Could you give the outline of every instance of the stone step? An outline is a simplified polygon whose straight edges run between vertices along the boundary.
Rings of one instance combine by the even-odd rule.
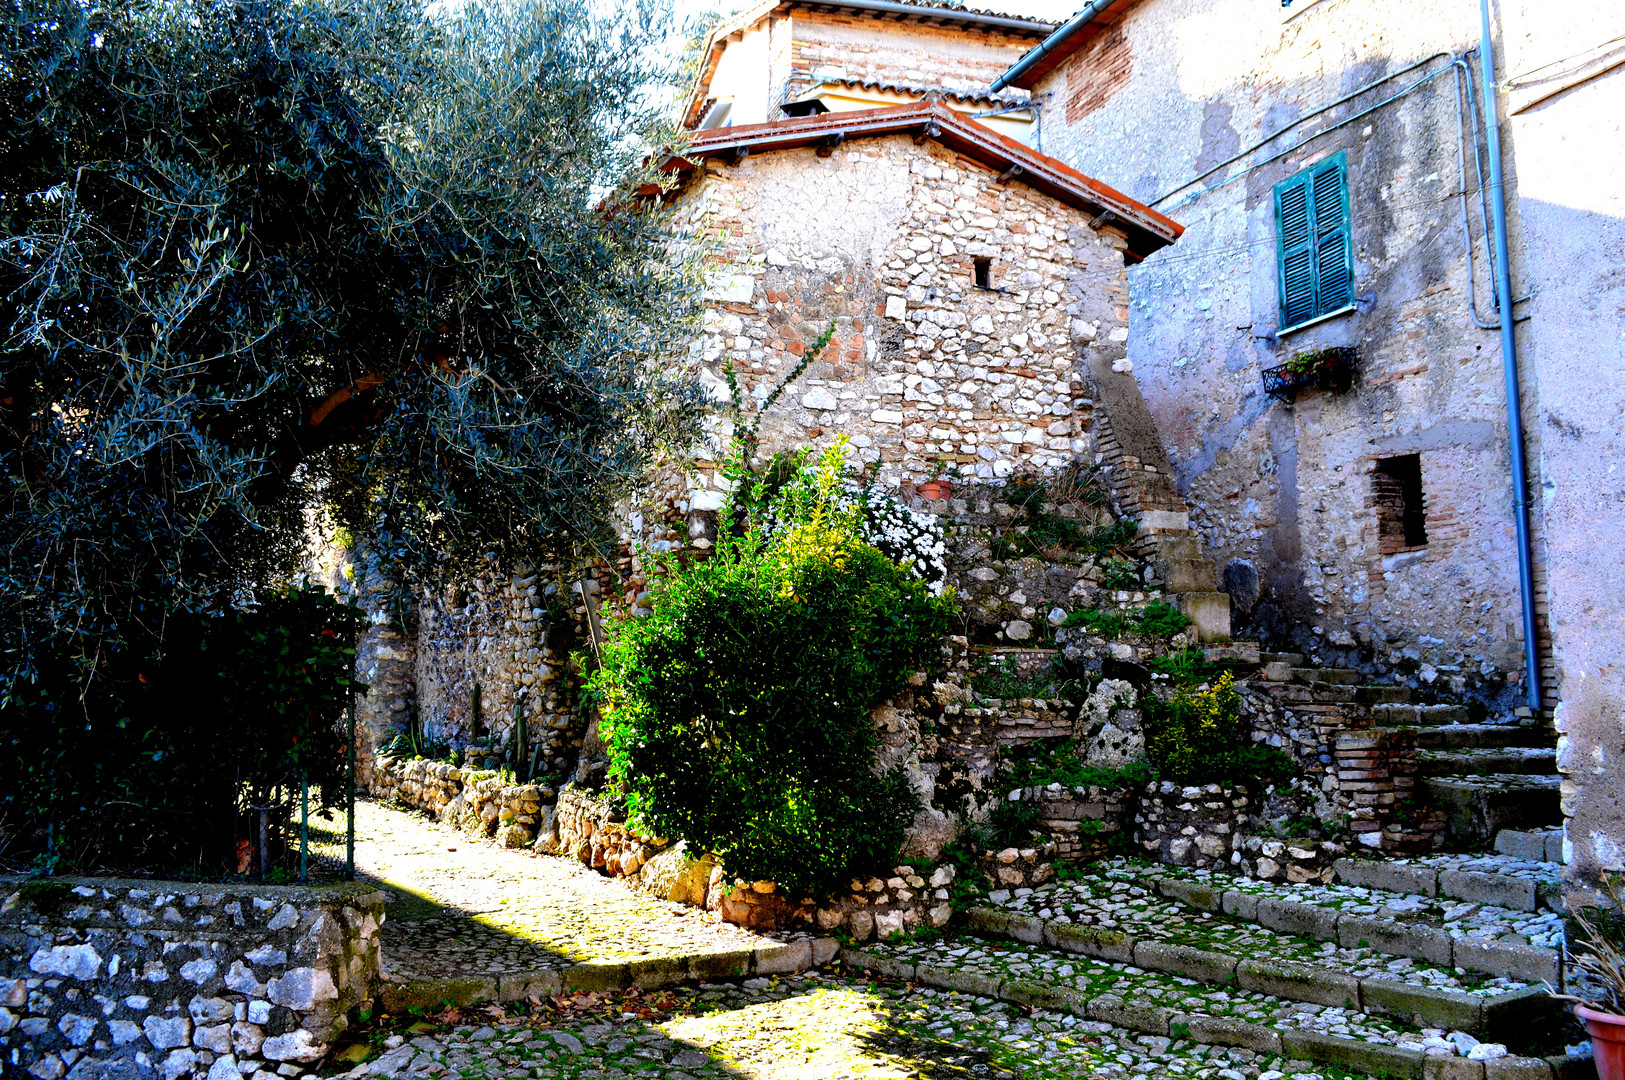
[[[1202,555],[1199,538],[1193,530],[1189,532],[1164,532],[1155,534],[1153,538],[1157,557],[1172,559],[1200,559]]]
[[[1175,594],[1171,597],[1179,608],[1192,622],[1197,633],[1197,640],[1205,643],[1229,641],[1231,631],[1231,617],[1230,598],[1227,593],[1216,591],[1193,591]]]
[[[1520,860],[1543,861],[1560,867],[1564,862],[1563,847],[1564,831],[1560,828],[1525,830],[1502,829],[1494,837],[1494,850],[1499,854]]]
[[[842,951],[847,965],[875,974],[1074,1015],[1154,1035],[1182,1037],[1213,1045],[1233,1046],[1392,1077],[1424,1077],[1427,1045],[1413,1015],[1409,987],[1389,995],[1373,981],[1370,1002],[1349,999],[1366,988],[1356,982],[1309,989],[1295,969],[1277,971],[1259,963],[1142,943],[1131,957],[1116,959],[1091,956],[1086,942],[1064,934],[1065,923],[1034,927],[1042,940],[999,943],[954,939],[925,943],[876,944]],[[1508,1045],[1521,1050],[1552,1025],[1553,1008],[1540,990],[1530,988],[1512,994],[1462,994],[1455,1016],[1464,1020],[1476,1013],[1475,1028],[1509,1038]],[[1287,999],[1272,991],[1289,987],[1301,996]],[[1441,1046],[1437,1056],[1456,1056]],[[1521,1067],[1545,1064],[1537,1058]],[[1310,1000],[1318,992],[1326,1001]]]
[[[1345,973],[1378,977],[1389,970],[1408,970],[1417,979],[1445,989],[1465,988],[1454,967],[1486,974],[1505,986],[1559,980],[1563,923],[1557,912],[1518,910],[1419,895],[1396,896],[1350,885],[1286,884],[1234,877],[1226,873],[1157,864],[1137,866],[1111,859],[1092,874],[1020,895],[994,891],[988,901],[1011,914],[1070,919],[1077,927],[1139,940],[1155,940],[1243,956],[1268,956],[1272,963],[1328,964]],[[1193,909],[1183,916],[1169,902]]]
[[[1299,702],[1332,705],[1342,704],[1374,706],[1384,704],[1408,702],[1412,695],[1411,689],[1403,685],[1387,684],[1345,685],[1324,683],[1304,684],[1293,683],[1282,686],[1278,692],[1278,699],[1288,703]]]
[[[1153,563],[1156,574],[1162,580],[1164,591],[1172,594],[1216,591],[1219,587],[1218,572],[1213,563],[1205,558],[1159,557]]]
[[[1491,748],[1472,748],[1431,749],[1418,751],[1419,774],[1426,776],[1517,774],[1556,774],[1555,749],[1551,747],[1513,747]]]
[[[1463,706],[1446,705],[1382,704],[1373,707],[1373,719],[1378,725],[1387,726],[1466,724],[1470,721],[1468,710]]]
[[[1355,685],[1360,682],[1361,673],[1352,669],[1313,667],[1294,667],[1291,672],[1293,681],[1308,685],[1322,684],[1337,685]]]
[[[1280,663],[1285,664],[1289,667],[1304,667],[1304,656],[1300,653],[1266,653],[1261,654],[1261,663]]]
[[[1393,731],[1410,731],[1418,748],[1432,750],[1552,747],[1556,736],[1547,729],[1505,724],[1447,724],[1436,726],[1394,725]]]
[[[1424,777],[1421,782],[1427,801],[1447,813],[1447,834],[1451,842],[1464,849],[1482,851],[1487,849],[1498,832],[1504,829],[1530,829],[1561,825],[1560,794],[1561,777],[1554,775],[1493,774],[1482,776],[1446,776]]]
[[[1427,897],[1439,896],[1526,912],[1545,910],[1560,912],[1562,866],[1539,859],[1524,859],[1501,855],[1455,855],[1451,854],[1389,859],[1368,858],[1340,859],[1333,865],[1338,882],[1348,885]]]

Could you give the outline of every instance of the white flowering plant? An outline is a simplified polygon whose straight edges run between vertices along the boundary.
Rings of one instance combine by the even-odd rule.
[[[924,581],[933,597],[943,595],[947,578],[944,532],[938,516],[914,510],[895,497],[863,485],[848,461],[848,445],[844,435],[815,459],[810,448],[777,456],[759,474],[745,468],[740,460],[731,461],[727,470],[733,493],[721,517],[747,533],[754,532],[766,539],[778,535],[820,512],[846,519],[860,538]]]

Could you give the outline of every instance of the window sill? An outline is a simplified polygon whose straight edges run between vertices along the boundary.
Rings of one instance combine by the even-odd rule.
[[[1342,307],[1297,324],[1276,330],[1275,336],[1279,339],[1358,310],[1357,304],[1351,303]]]

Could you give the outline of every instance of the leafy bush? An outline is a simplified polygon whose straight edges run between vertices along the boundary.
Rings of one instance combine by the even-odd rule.
[[[1001,750],[994,788],[1000,792],[1059,783],[1068,788],[1095,787],[1118,789],[1141,787],[1155,778],[1149,762],[1136,762],[1122,768],[1104,769],[1085,764],[1075,743],[1068,741],[1057,744],[1038,743]]]
[[[1161,637],[1170,637],[1183,631],[1191,625],[1191,620],[1176,608],[1160,601],[1154,601],[1146,606],[1140,614],[1137,629],[1141,633]]]
[[[347,711],[357,687],[351,679],[361,615],[318,588],[269,595],[250,608],[211,617],[176,616],[162,649],[128,647],[110,652],[92,666],[61,656],[42,666],[35,682],[18,685],[0,708],[0,822],[8,842],[4,856],[15,866],[29,860],[46,870],[157,870],[216,876],[235,867],[236,840],[249,836],[244,815],[249,806],[278,806],[284,819],[297,799],[301,776],[315,785],[316,811],[338,804],[345,790]]]
[[[1147,752],[1160,777],[1183,783],[1241,783],[1252,786],[1264,781],[1281,781],[1290,778],[1297,770],[1291,758],[1277,749],[1251,744],[1240,710],[1240,697],[1230,673],[1226,672],[1211,686],[1178,689],[1166,701],[1150,693],[1141,696]]]
[[[1061,625],[1067,628],[1083,627],[1101,637],[1112,638],[1131,632],[1169,638],[1191,625],[1191,621],[1176,608],[1159,601],[1155,601],[1136,612],[1081,610],[1070,612]]]
[[[932,596],[926,583],[862,539],[861,509],[846,497],[838,448],[815,469],[812,489],[775,503],[777,528],[768,536],[754,522],[737,538],[721,528],[715,556],[699,563],[669,562],[649,616],[623,624],[604,650],[604,666],[593,676],[592,689],[602,700],[611,779],[624,791],[630,812],[648,828],[718,853],[730,873],[743,879],[772,879],[791,891],[825,895],[858,873],[891,864],[918,803],[899,768],[876,773],[878,739],[869,711],[935,658],[951,609],[951,599]]]
[[[1230,660],[1213,661],[1208,659],[1205,651],[1199,648],[1187,648],[1178,652],[1151,659],[1148,663],[1149,670],[1154,674],[1164,676],[1177,685],[1192,686],[1215,680],[1226,671],[1234,671],[1246,665],[1238,661]]]

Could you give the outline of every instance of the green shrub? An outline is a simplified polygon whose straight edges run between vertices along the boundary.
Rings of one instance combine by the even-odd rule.
[[[1251,744],[1240,709],[1240,696],[1228,671],[1211,686],[1177,689],[1167,701],[1149,693],[1141,696],[1147,752],[1160,777],[1183,783],[1241,783],[1250,786],[1289,779],[1297,770],[1291,758],[1275,748]]]
[[[1061,626],[1068,628],[1082,627],[1099,636],[1108,638],[1120,636],[1128,630],[1130,623],[1128,618],[1119,611],[1078,610],[1068,614]]]
[[[729,873],[744,880],[774,880],[792,892],[827,894],[858,873],[891,865],[918,802],[899,769],[875,772],[878,738],[869,715],[873,706],[903,688],[910,673],[934,661],[953,606],[950,598],[933,597],[927,584],[859,538],[861,508],[843,497],[839,450],[820,464],[818,493],[768,538],[752,527],[736,538],[723,529],[714,558],[698,563],[669,562],[650,616],[624,623],[608,644],[591,686],[602,702],[611,780],[622,789],[633,817],[658,834],[684,837],[695,847],[719,853]]]
[[[1018,674],[1009,657],[999,657],[991,660],[980,670],[971,676],[970,683],[975,691],[985,697],[1006,700],[1022,698],[1056,699],[1078,702],[1086,698],[1091,689],[1087,681],[1069,677],[1057,655],[1044,670],[1025,675]]]
[[[1139,616],[1137,630],[1141,633],[1161,637],[1170,637],[1183,631],[1191,625],[1191,620],[1176,608],[1160,601],[1149,603]]]

